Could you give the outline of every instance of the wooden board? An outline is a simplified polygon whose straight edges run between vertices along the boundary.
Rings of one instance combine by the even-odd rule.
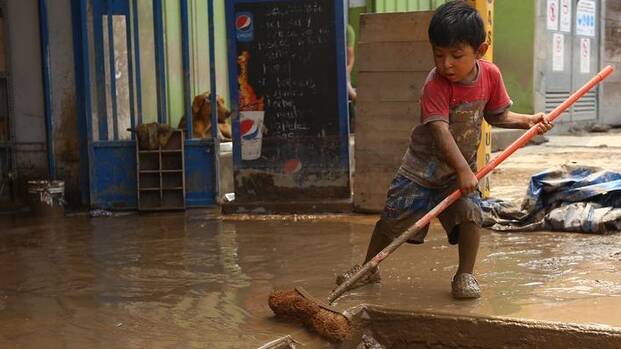
[[[410,101],[357,101],[356,108],[357,112],[375,116],[394,118],[398,120],[409,119],[415,122],[419,121],[420,109],[418,101],[414,102]]]
[[[358,56],[365,58],[359,62],[358,67],[359,72],[376,72],[380,71],[387,72],[393,71],[398,72],[402,72],[411,71],[428,73],[434,67],[433,56],[427,53],[431,50],[428,41],[417,41],[415,42],[382,42],[360,43],[358,46]]]
[[[355,172],[353,181],[355,210],[365,212],[380,212],[383,208],[388,187],[401,163],[401,159],[408,146],[412,129],[419,123],[420,111],[419,101],[421,88],[433,64],[433,58],[427,36],[427,27],[433,12],[411,12],[406,13],[372,14],[363,15],[361,19],[360,40],[358,59],[358,97],[356,105],[355,134]]]
[[[420,97],[420,91],[428,74],[424,72],[404,72],[393,71],[389,72],[362,72],[358,74],[358,97],[357,101],[362,102],[393,101],[401,101],[417,103]]]
[[[433,12],[431,11],[425,11],[423,12],[389,13],[379,14],[362,14],[360,21],[360,43],[377,42],[389,42],[400,41],[404,42],[421,41],[428,41],[428,28]]]

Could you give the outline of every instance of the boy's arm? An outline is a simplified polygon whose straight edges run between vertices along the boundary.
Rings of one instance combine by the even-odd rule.
[[[444,121],[432,121],[428,123],[435,141],[438,145],[448,164],[455,169],[457,174],[459,187],[463,192],[465,194],[471,193],[477,189],[478,181],[458,147],[449,129],[449,124]]]
[[[488,115],[484,118],[493,126],[502,128],[525,129],[530,129],[532,126],[537,125],[539,134],[542,134],[548,131],[552,128],[552,124],[545,118],[545,113],[538,113],[533,115],[527,114],[523,114],[512,112],[507,109],[502,113],[494,115]]]
[[[489,100],[484,113],[485,119],[493,126],[504,128],[528,129],[536,125],[538,126],[538,133],[542,134],[551,129],[552,125],[545,118],[545,113],[538,113],[533,115],[516,113],[509,111],[509,107],[512,103],[510,99],[505,86],[499,69],[493,64],[489,66],[492,86]]]

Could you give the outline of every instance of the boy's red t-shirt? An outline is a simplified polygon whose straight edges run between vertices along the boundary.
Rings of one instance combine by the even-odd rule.
[[[421,124],[412,130],[410,145],[404,156],[398,173],[424,186],[434,188],[454,184],[455,178],[455,171],[445,160],[441,151],[435,143],[430,131],[426,125],[433,121],[444,121],[449,124],[449,128],[462,154],[473,170],[476,170],[476,155],[481,136],[481,124],[484,117],[504,112],[512,103],[505,88],[500,71],[494,64],[483,60],[477,60],[478,73],[476,78],[471,83],[452,82],[438,74],[435,68],[431,71],[422,90],[420,101],[421,113]]]

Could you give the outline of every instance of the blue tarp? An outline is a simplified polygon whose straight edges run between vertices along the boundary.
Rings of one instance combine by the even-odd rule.
[[[582,166],[564,166],[557,169],[547,170],[532,176],[526,195],[520,206],[512,202],[494,199],[483,200],[482,207],[484,214],[484,226],[494,230],[508,231],[554,230],[599,233],[604,233],[621,230],[621,173],[606,170],[601,168]]]

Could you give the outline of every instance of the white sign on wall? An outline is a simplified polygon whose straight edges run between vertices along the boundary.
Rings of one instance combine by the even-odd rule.
[[[572,0],[560,0],[560,6],[559,11],[560,13],[559,17],[560,23],[560,31],[567,32],[571,32],[572,14]]]
[[[554,33],[553,38],[553,43],[552,48],[553,52],[552,59],[553,67],[553,71],[564,71],[564,57],[565,53],[564,42],[564,35],[560,33]]]
[[[546,16],[547,18],[547,29],[550,30],[558,30],[559,18],[559,4],[558,0],[547,0]]]
[[[587,38],[581,38],[580,53],[580,73],[590,73],[591,59],[590,61],[591,55],[591,39]]]
[[[596,15],[596,6],[594,0],[579,0],[576,10],[576,35],[590,36],[593,37],[595,36]]]

